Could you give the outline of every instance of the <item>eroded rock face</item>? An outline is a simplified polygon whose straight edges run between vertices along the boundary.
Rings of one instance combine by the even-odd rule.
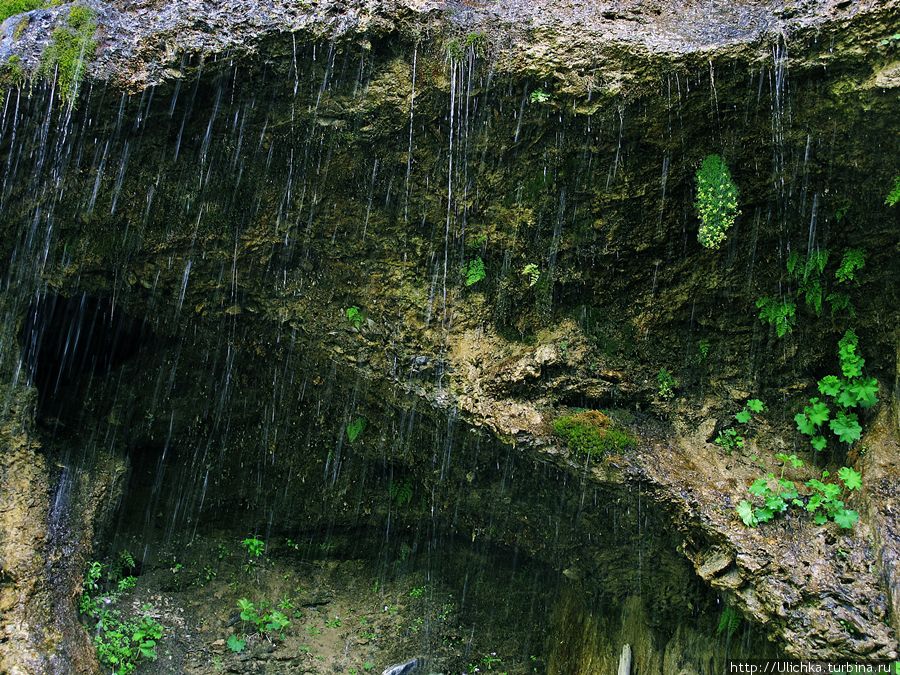
[[[852,293],[869,368],[886,384],[896,377],[896,215],[882,206],[894,170],[879,158],[896,155],[895,98],[879,89],[891,81],[892,52],[878,46],[897,3],[805,3],[775,15],[767,5],[733,3],[700,20],[690,4],[671,14],[649,3],[612,10],[598,3],[557,3],[542,13],[518,3],[462,8],[441,18],[438,5],[220,5],[204,12],[191,4],[96,6],[106,37],[91,73],[116,84],[86,87],[78,108],[58,113],[40,87],[21,100],[9,94],[4,121],[3,251],[14,261],[10,286],[26,296],[36,287],[113,296],[135,315],[145,317],[172,347],[98,386],[72,426],[129,434],[133,445],[158,448],[174,433],[175,449],[204,447],[171,488],[191,496],[185,514],[196,518],[240,504],[264,521],[274,505],[306,504],[283,522],[306,524],[378,514],[379,506],[360,497],[348,475],[386,491],[386,477],[371,468],[382,455],[421,487],[443,486],[434,504],[460,516],[454,526],[467,537],[490,537],[552,562],[561,550],[547,544],[558,522],[541,522],[541,503],[574,515],[585,484],[612,501],[623,483],[665,506],[698,573],[795,656],[894,658],[898,643],[891,629],[893,461],[886,450],[861,458],[877,500],[858,498],[876,538],[813,527],[799,516],[751,532],[732,511],[756,472],[777,470],[773,449],[793,447],[790,418],[818,372],[831,367],[838,328],[801,307],[796,333],[781,342],[755,316],[758,296],[794,292],[783,271],[788,252],[866,246],[868,265]],[[430,416],[487,432],[492,451],[524,456],[520,492],[497,510],[492,532],[482,514],[504,496],[495,456],[466,445],[470,465],[450,467],[449,450],[423,460],[417,453],[434,442],[391,444],[415,415],[418,404]],[[741,189],[742,216],[718,254],[699,248],[692,208],[694,169],[704,154],[723,153]],[[549,433],[554,417],[580,407],[605,408],[644,440],[636,453],[599,462],[574,456]],[[331,389],[329,415],[316,420],[342,449],[345,423],[368,410],[371,435],[358,452],[305,459],[295,424],[304,393]],[[709,442],[743,399],[759,394],[775,409],[757,460],[724,454]],[[563,529],[578,554],[561,564],[578,580],[610,570],[608,545],[578,544],[578,534],[603,532],[604,507],[594,506],[583,529]],[[263,455],[266,476],[334,477],[317,500],[297,486],[261,498],[235,467],[254,466]],[[449,54],[415,32],[446,20],[458,34],[486,25],[489,58],[472,44]],[[66,9],[34,11],[15,48],[33,65],[49,27]],[[676,374],[688,399],[673,404],[658,396],[657,373],[663,366]],[[485,265],[486,278],[467,287],[459,270],[477,258]],[[21,465],[41,485],[47,470],[32,452]],[[878,448],[896,443],[896,428],[877,422]],[[785,29],[792,39],[753,44],[746,42]],[[138,89],[172,79],[158,88],[122,98],[118,87]],[[211,54],[255,52],[232,63]],[[200,77],[187,55],[207,58]],[[346,40],[310,43],[309,32]],[[531,263],[540,269],[534,284],[522,271]],[[35,583],[33,556],[21,583]],[[347,308],[359,307],[360,322],[348,321]],[[297,29],[304,38],[266,37]],[[18,23],[8,21],[4,51]],[[359,394],[353,378],[372,384]],[[530,95],[545,86],[550,100]],[[221,456],[209,446],[222,437]],[[210,493],[198,489],[212,475]]]

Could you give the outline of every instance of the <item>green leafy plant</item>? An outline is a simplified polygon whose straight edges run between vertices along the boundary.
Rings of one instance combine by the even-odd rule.
[[[841,263],[835,274],[836,280],[840,283],[847,283],[856,280],[856,272],[862,269],[865,265],[865,252],[861,249],[847,249],[843,255]]]
[[[710,349],[711,344],[709,339],[704,338],[699,340],[697,346],[697,351],[700,361],[704,361],[707,359]]]
[[[258,632],[263,634],[271,640],[273,635],[277,635],[284,640],[284,630],[291,624],[287,616],[278,610],[265,611],[246,598],[240,598],[237,603],[241,620],[252,627]]]
[[[532,287],[536,285],[540,278],[540,272],[538,266],[534,263],[527,263],[521,271],[521,274],[527,278],[529,287]]]
[[[530,94],[530,99],[531,103],[537,104],[541,104],[546,103],[550,101],[552,97],[549,93],[541,89],[535,89]]]
[[[411,482],[407,480],[402,482],[391,481],[388,488],[389,496],[396,506],[401,508],[411,502],[413,494],[413,490]]]
[[[725,605],[719,619],[717,630],[717,635],[724,635],[730,639],[739,627],[741,622],[741,616],[734,608],[729,605]]]
[[[745,438],[732,428],[728,428],[721,431],[714,440],[714,443],[730,453],[737,448],[743,448],[745,443]]]
[[[101,599],[102,588],[100,581],[105,566],[96,561],[89,564],[82,583],[82,595],[79,601],[79,611],[95,624],[94,644],[100,663],[109,667],[113,675],[127,675],[135,670],[141,661],[154,661],[157,657],[157,644],[163,634],[163,626],[148,613],[153,609],[148,606],[143,607],[145,614],[139,617],[123,617],[120,611],[114,607],[119,598],[119,592],[109,593]]]
[[[822,276],[829,258],[829,252],[825,250],[811,251],[805,261],[801,264],[799,254],[792,252],[787,261],[787,268],[789,277],[798,282],[798,294],[804,299],[806,306],[812,310],[816,315],[820,315],[822,310],[824,295]]]
[[[72,5],[68,15],[66,25],[56,27],[51,34],[51,43],[44,49],[38,73],[46,78],[56,75],[60,96],[67,102],[73,102],[78,94],[85,71],[86,61],[93,57],[97,46],[94,36],[97,30],[94,11],[84,6]]]
[[[889,192],[885,200],[885,205],[893,207],[900,201],[900,175],[896,175],[894,179],[893,187]],[[895,38],[900,39],[900,34],[893,36]]]
[[[703,247],[714,250],[719,248],[726,238],[726,233],[733,225],[740,212],[738,206],[739,191],[731,176],[727,165],[719,155],[711,154],[704,158],[696,174],[697,188],[695,206],[701,223],[697,239]]]
[[[227,638],[226,643],[229,650],[235,653],[242,653],[246,646],[246,640],[240,639],[234,633]]]
[[[422,587],[415,587],[410,591],[409,596],[415,599],[419,599],[423,597],[426,589],[423,585]]]
[[[477,257],[465,263],[463,270],[464,282],[467,287],[473,286],[483,280],[486,276],[484,263],[481,257]]]
[[[336,616],[331,619],[326,620],[325,625],[330,628],[338,628],[342,627],[342,620]]]
[[[592,456],[598,456],[610,453],[619,453],[636,447],[636,440],[627,432],[617,427],[608,416],[598,411],[587,411],[571,415],[558,417],[553,423],[553,430],[556,435],[566,440],[568,447],[576,453]]]
[[[348,321],[355,329],[359,330],[363,321],[363,317],[360,308],[356,306],[351,306],[345,310],[345,314]]]
[[[262,556],[265,549],[265,543],[261,540],[255,537],[252,537],[242,540],[241,544],[245,549],[251,558],[258,558]]]
[[[822,480],[814,479],[807,481],[806,485],[812,490],[812,494],[806,505],[806,510],[813,514],[815,523],[822,525],[831,520],[835,521],[842,529],[851,529],[859,518],[858,512],[846,508],[844,503],[840,498],[843,491],[840,484],[834,483],[824,483],[829,475],[829,471],[823,471]],[[845,488],[852,492],[861,488],[861,475],[850,467],[842,467],[838,472],[838,476]]]
[[[876,378],[863,376],[865,360],[858,352],[858,337],[852,329],[845,332],[838,345],[838,353],[842,376],[828,375],[820,379],[817,384],[819,393],[832,400],[831,407],[826,401],[816,397],[811,398],[801,413],[797,413],[794,418],[798,431],[811,438],[810,443],[817,452],[827,448],[827,439],[824,433],[826,421],[830,431],[843,443],[852,444],[861,437],[862,429],[857,414],[850,411],[855,408],[869,408],[877,404],[878,384]]]
[[[735,414],[735,417],[738,422],[742,424],[747,424],[751,421],[753,414],[760,414],[766,410],[765,404],[760,399],[749,399],[745,404],[741,411]]]
[[[348,440],[351,444],[357,440],[364,430],[367,423],[366,419],[362,417],[358,417],[347,424],[346,429],[346,433]]]
[[[658,396],[666,401],[673,398],[675,394],[675,390],[679,384],[678,380],[665,368],[661,368],[657,374]]]
[[[786,300],[778,300],[772,297],[767,296],[757,300],[756,305],[759,310],[759,318],[775,328],[776,335],[780,338],[791,332],[795,323],[796,305],[794,302]]]

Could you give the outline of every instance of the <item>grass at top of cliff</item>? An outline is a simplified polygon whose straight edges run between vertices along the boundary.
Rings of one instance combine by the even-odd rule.
[[[554,420],[552,426],[555,434],[566,441],[569,448],[579,454],[586,454],[592,456],[600,456],[612,453],[619,453],[636,447],[636,439],[626,431],[616,426],[610,418],[602,412],[594,410],[590,410],[570,415],[561,416]]]
[[[52,77],[55,73],[61,97],[70,103],[77,96],[85,71],[86,62],[94,55],[97,44],[94,37],[97,27],[94,10],[79,6],[72,6],[65,25],[56,27],[51,34],[51,41],[42,55],[39,73],[46,77]]]
[[[0,0],[0,22],[4,21],[10,17],[26,12],[46,6],[44,0]]]

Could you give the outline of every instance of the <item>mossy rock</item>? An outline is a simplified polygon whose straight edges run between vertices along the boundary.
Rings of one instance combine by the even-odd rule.
[[[577,453],[598,456],[614,453],[620,453],[636,447],[636,440],[631,434],[615,425],[613,421],[604,413],[594,410],[584,412],[558,417],[553,423],[553,430],[556,435],[564,439],[571,450]]]

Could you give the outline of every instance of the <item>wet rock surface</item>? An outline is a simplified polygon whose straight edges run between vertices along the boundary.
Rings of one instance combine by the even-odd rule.
[[[881,46],[897,3],[685,4],[661,13],[655,4],[556,3],[539,11],[534,4],[186,4],[96,5],[103,38],[79,106],[59,111],[43,87],[7,92],[3,126],[2,250],[10,260],[9,295],[93,293],[150,322],[159,338],[139,349],[135,360],[72,385],[41,432],[48,443],[111,458],[97,498],[109,499],[126,454],[134,469],[120,517],[137,532],[148,514],[165,522],[170,535],[236,512],[243,522],[291,530],[431,522],[441,533],[513,547],[605,601],[630,596],[639,582],[632,556],[642,550],[659,565],[654,607],[632,611],[663,624],[710,584],[793,656],[891,658],[896,655],[896,423],[883,415],[871,422],[870,451],[846,458],[863,470],[867,489],[853,500],[864,520],[852,534],[793,515],[753,531],[743,527],[733,510],[755,475],[779,468],[773,453],[800,448],[791,418],[819,374],[831,370],[838,326],[803,309],[795,334],[781,341],[756,317],[755,299],[790,288],[783,267],[789,251],[866,246],[869,265],[853,292],[868,365],[889,400],[896,380],[897,220],[883,205],[897,143],[892,48]],[[698,248],[692,209],[692,176],[700,157],[716,150],[727,156],[741,190],[743,215],[718,254]],[[582,408],[599,409],[641,439],[636,452],[599,459],[574,454],[551,432],[554,419]],[[710,442],[745,399],[756,394],[775,410],[750,451],[731,456]],[[7,20],[0,56],[17,51],[33,66],[63,8],[31,11],[27,28]],[[28,496],[16,470],[49,494],[46,462],[33,451],[3,477],[12,501]],[[620,648],[584,639],[574,655],[556,651],[558,672],[613,659]],[[7,510],[38,542],[48,503]],[[21,576],[3,588],[36,589],[39,549],[24,547]],[[485,29],[487,54],[469,45],[449,57],[445,40]],[[660,395],[656,374],[665,366],[682,382],[674,401]],[[560,621],[590,635],[599,624],[560,607]],[[460,271],[477,257],[485,265],[486,279],[468,287]],[[650,501],[661,538],[645,537],[642,498]],[[75,594],[74,572],[88,553],[81,547],[61,588]],[[368,421],[357,446],[347,435],[347,424]],[[530,96],[544,77],[553,82],[544,102]],[[24,320],[26,301],[7,312],[10,325]],[[684,630],[665,639],[691,645],[700,638]],[[679,657],[653,656],[664,673]],[[522,272],[531,262],[540,269],[533,285]]]

